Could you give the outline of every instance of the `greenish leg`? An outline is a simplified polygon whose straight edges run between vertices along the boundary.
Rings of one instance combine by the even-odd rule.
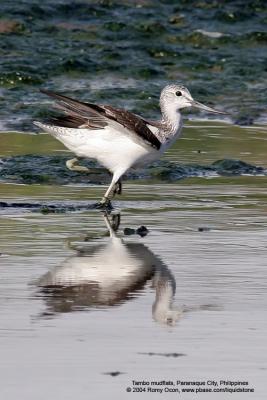
[[[88,168],[84,166],[82,166],[78,164],[79,160],[76,158],[72,158],[74,159],[68,160],[66,161],[66,165],[69,170],[77,172],[95,173],[96,174],[102,173],[101,169],[97,168]]]
[[[122,190],[122,184],[120,178],[117,182],[113,183],[115,181],[112,181],[107,191],[102,199],[99,204],[100,209],[101,208],[107,208],[111,207],[111,203],[110,198],[114,197],[115,194],[121,194]],[[66,161],[66,165],[69,170],[77,172],[96,173],[102,173],[102,170],[97,168],[88,168],[84,166],[82,166],[78,164],[79,160],[78,158],[73,158],[73,159]]]

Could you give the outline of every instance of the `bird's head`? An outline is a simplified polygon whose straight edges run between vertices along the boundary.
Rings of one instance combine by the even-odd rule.
[[[225,114],[227,113],[212,108],[205,105],[194,100],[191,95],[189,91],[186,87],[180,85],[172,84],[174,85],[169,85],[163,88],[160,97],[160,104],[164,107],[169,107],[174,108],[178,110],[189,107],[193,107],[204,110],[208,112],[219,114]]]

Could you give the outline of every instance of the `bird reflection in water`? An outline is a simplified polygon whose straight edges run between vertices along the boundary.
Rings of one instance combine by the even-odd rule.
[[[152,314],[155,321],[169,325],[175,325],[182,313],[172,305],[176,286],[174,277],[166,265],[143,243],[135,243],[130,240],[126,242],[116,235],[120,224],[120,214],[109,215],[104,213],[104,220],[108,229],[109,236],[104,243],[98,243],[94,241],[91,245],[87,243],[82,246],[70,245],[71,249],[75,250],[76,254],[67,258],[62,264],[45,274],[37,283],[40,289],[40,293],[45,299],[47,308],[43,316],[49,316],[57,314],[93,308],[105,308],[119,305],[141,294],[148,283],[152,283],[152,287],[155,291],[155,300],[152,307]]]

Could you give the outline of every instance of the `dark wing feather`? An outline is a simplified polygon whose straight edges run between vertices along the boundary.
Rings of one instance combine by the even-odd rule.
[[[84,118],[79,117],[77,116],[67,115],[63,115],[61,116],[50,118],[47,122],[48,124],[52,124],[57,126],[71,128],[79,128],[87,123]]]
[[[140,137],[158,150],[162,144],[159,140],[147,126],[148,122],[136,115],[128,111],[122,109],[118,109],[110,106],[98,105],[78,101],[68,97],[46,90],[41,90],[41,92],[53,98],[59,103],[59,107],[70,114],[68,117],[62,117],[61,121],[67,123],[74,123],[74,119],[79,119],[84,121],[81,125],[97,128],[102,128],[108,125],[108,120],[112,120],[120,124],[139,137]],[[61,119],[56,119],[59,124]]]
[[[58,108],[68,114],[68,117],[71,116],[74,118],[78,118],[82,122],[75,128],[79,128],[81,124],[82,126],[94,129],[99,129],[104,128],[108,124],[106,120],[98,113],[86,103],[84,103],[56,93],[51,91],[41,89],[40,91],[45,94],[53,98],[57,101],[57,108]],[[61,122],[64,122],[63,116]]]
[[[105,116],[119,123],[129,130],[134,132],[148,142],[154,147],[158,149],[160,148],[161,144],[159,140],[149,128],[145,120],[138,116],[128,111],[122,109],[118,109],[111,106],[103,106],[102,105],[103,109],[102,113],[105,113]]]

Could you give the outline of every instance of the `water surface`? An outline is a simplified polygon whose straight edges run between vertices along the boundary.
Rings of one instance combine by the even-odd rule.
[[[124,183],[124,193],[114,201],[115,210],[108,216],[97,210],[81,209],[82,205],[93,205],[106,188],[89,177],[68,177],[68,182],[63,182],[64,159],[71,156],[49,135],[1,134],[1,159],[0,256],[0,334],[1,370],[1,389],[3,398],[12,400],[21,396],[28,399],[44,399],[48,397],[88,399],[93,392],[100,399],[111,396],[122,400],[131,396],[173,398],[179,394],[127,393],[126,388],[132,385],[132,380],[191,380],[224,379],[248,381],[255,393],[221,394],[226,399],[265,399],[266,353],[266,264],[267,258],[266,235],[267,222],[266,211],[266,127],[241,128],[215,122],[188,122],[183,137],[159,163],[145,171],[131,172]],[[55,170],[51,180],[38,181],[38,175]],[[220,160],[227,164],[216,172],[207,169]],[[43,204],[56,205],[56,212],[43,212]],[[178,168],[172,176],[173,167],[182,168],[186,176],[180,177]],[[34,203],[40,205],[33,210],[28,206]],[[15,201],[23,206],[11,206]],[[186,394],[180,398],[193,398]],[[29,179],[29,162],[32,170]],[[197,394],[202,399],[208,395]],[[66,206],[73,206],[71,213]]]

